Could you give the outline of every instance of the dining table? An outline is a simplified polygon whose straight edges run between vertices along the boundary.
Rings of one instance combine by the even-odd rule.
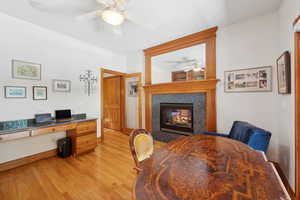
[[[140,166],[141,170],[138,175],[133,190],[133,198],[136,200],[289,200],[291,199],[280,178],[273,164],[268,161],[264,153],[253,149],[245,144],[235,140],[223,137],[199,134],[194,136],[182,137],[167,144],[157,151],[149,158],[143,161]]]

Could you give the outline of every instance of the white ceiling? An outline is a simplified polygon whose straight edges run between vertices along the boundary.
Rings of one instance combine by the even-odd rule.
[[[85,7],[81,9],[72,9],[72,7],[54,8],[51,12],[47,12],[34,8],[30,5],[29,0],[4,0],[0,2],[0,11],[10,15],[38,25],[73,37],[92,44],[118,52],[123,53],[134,51],[150,47],[189,34],[214,26],[223,26],[228,25],[256,16],[265,14],[274,11],[279,7],[281,0],[130,0],[128,11],[128,15],[137,22],[134,23],[126,23],[122,26],[123,36],[112,34],[104,24],[99,20],[79,21],[75,16],[94,10],[98,7],[96,3]],[[75,0],[78,1],[95,1],[93,0]],[[45,3],[50,2],[54,0],[45,0]],[[146,26],[137,25],[142,23]],[[55,0],[58,2],[66,0]]]

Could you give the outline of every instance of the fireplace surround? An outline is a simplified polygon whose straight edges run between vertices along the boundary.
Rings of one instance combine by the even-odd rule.
[[[155,140],[166,142],[169,142],[185,135],[192,135],[206,131],[206,93],[196,93],[194,94],[158,94],[152,96],[152,134]],[[192,115],[191,117],[192,129],[181,131],[183,130],[173,125],[166,127],[161,127],[161,122],[163,123],[161,116],[161,110],[163,113],[166,107],[167,111],[173,113],[175,115],[181,114],[185,115],[188,113],[178,113],[178,110],[189,110]],[[173,119],[175,120],[175,125],[176,125],[177,119]],[[181,117],[186,117],[184,116],[178,116]],[[178,125],[181,126],[180,122]]]

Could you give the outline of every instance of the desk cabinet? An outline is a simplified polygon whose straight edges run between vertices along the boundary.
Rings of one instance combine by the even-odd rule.
[[[92,151],[96,148],[97,144],[97,125],[95,119],[94,121],[90,121],[78,123],[76,128],[71,130],[67,131],[67,136],[72,138],[72,154],[76,156],[80,154]]]

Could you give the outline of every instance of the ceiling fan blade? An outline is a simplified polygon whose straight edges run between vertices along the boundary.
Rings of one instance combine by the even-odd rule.
[[[165,61],[165,63],[176,64],[181,64],[183,62],[179,61]]]
[[[130,1],[128,0],[114,0],[116,4],[116,5],[118,8],[119,9],[124,11],[127,10],[128,6]]]
[[[117,37],[125,35],[124,34],[124,33],[121,26],[115,26],[108,24],[105,22],[100,18],[99,20],[91,20],[90,22],[96,32],[105,32],[107,35],[107,33],[111,35],[112,34]]]
[[[103,4],[107,7],[111,7],[118,8],[120,10],[125,10],[127,7],[129,0],[96,0],[98,3]]]
[[[124,34],[121,26],[114,26],[112,27],[112,31],[115,35],[119,36],[123,36],[123,34]]]
[[[94,0],[50,0],[52,1],[46,0],[28,0],[28,4],[29,3],[31,7],[40,11],[45,12],[57,14],[69,15],[73,15],[75,16],[79,14],[87,12],[91,10],[99,9],[103,8],[103,5],[98,3]]]
[[[93,11],[76,17],[76,19],[79,21],[83,21],[96,19],[101,16],[101,13],[103,13],[99,10],[95,10],[97,11]]]
[[[182,71],[188,70],[188,71],[192,70],[192,67],[188,66],[187,67],[177,66],[178,67],[174,67],[178,70],[184,70]]]
[[[106,6],[107,7],[113,7],[115,4],[114,0],[96,0],[96,2],[99,2],[97,3],[102,4]]]

